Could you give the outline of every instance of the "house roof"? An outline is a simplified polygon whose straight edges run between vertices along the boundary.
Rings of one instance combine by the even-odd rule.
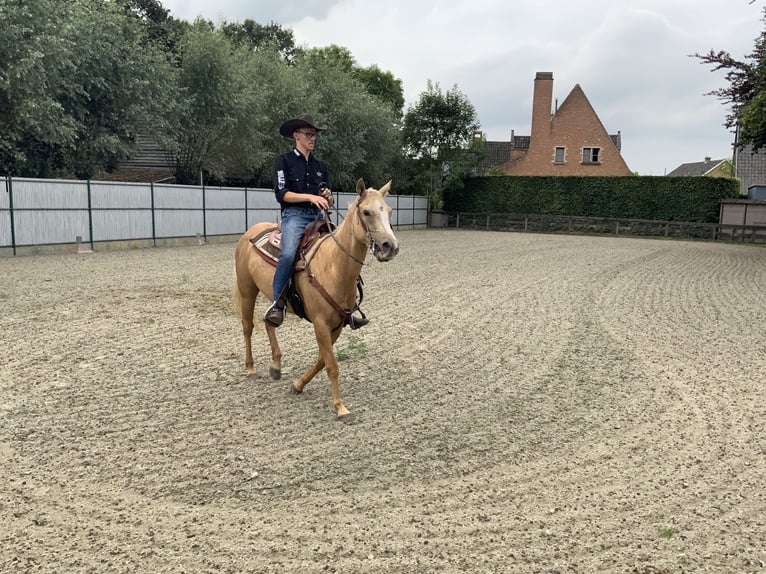
[[[96,181],[113,181],[122,182],[141,183],[162,182],[167,183],[175,181],[173,173],[170,169],[132,168],[122,168],[109,172],[103,172],[93,175],[91,180]]]
[[[479,174],[483,174],[490,168],[494,166],[500,166],[506,163],[510,160],[511,146],[510,142],[490,141],[486,141],[484,149],[485,153],[484,159],[480,162],[475,171]]]
[[[722,165],[726,160],[722,159],[716,160],[712,160],[709,158],[705,158],[705,160],[701,162],[683,163],[666,175],[671,176],[702,176],[706,175]]]

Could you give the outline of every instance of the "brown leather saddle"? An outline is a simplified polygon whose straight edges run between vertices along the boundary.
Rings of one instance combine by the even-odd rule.
[[[295,267],[296,271],[304,269],[310,256],[318,245],[320,239],[324,238],[337,227],[326,216],[308,225],[305,229],[297,250]],[[281,224],[265,230],[250,240],[258,254],[271,265],[276,267],[281,251]]]
[[[328,237],[336,227],[325,214],[325,217],[310,224],[306,228],[298,247],[293,272],[306,271],[309,275],[309,281],[338,313],[340,317],[340,322],[336,329],[348,325],[354,330],[367,324],[368,320],[359,307],[363,299],[363,281],[361,276],[357,277],[358,302],[353,309],[342,309],[331,297],[309,269],[309,263],[314,253],[324,239]],[[281,224],[265,230],[250,240],[257,253],[272,266],[276,268],[281,250]],[[296,315],[311,322],[305,310],[302,298],[296,288],[295,281],[291,278],[286,289],[285,296],[288,303]],[[361,319],[352,316],[357,310],[361,315]]]

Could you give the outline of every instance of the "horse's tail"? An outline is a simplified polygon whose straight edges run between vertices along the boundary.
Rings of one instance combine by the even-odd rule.
[[[235,278],[231,291],[231,303],[238,317],[242,318],[241,307],[241,295]]]

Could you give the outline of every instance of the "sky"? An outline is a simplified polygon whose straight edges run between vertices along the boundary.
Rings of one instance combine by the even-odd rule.
[[[553,72],[555,97],[561,103],[578,83],[610,135],[621,131],[622,154],[631,170],[642,175],[664,175],[684,163],[731,158],[734,135],[723,126],[729,109],[725,103],[708,92],[729,86],[723,70],[716,71],[692,55],[724,50],[740,61],[748,59],[763,28],[764,0],[589,0],[581,3],[570,0],[390,0],[383,2],[354,0],[160,0],[173,17],[193,21],[198,15],[215,23],[253,20],[262,24],[274,23],[293,30],[296,45],[312,48],[333,45],[347,47],[360,67],[375,65],[402,81],[406,108],[416,102],[431,80],[445,92],[455,86],[475,107],[478,121],[488,141],[509,141],[512,129],[518,135],[529,135],[534,77],[537,72]]]

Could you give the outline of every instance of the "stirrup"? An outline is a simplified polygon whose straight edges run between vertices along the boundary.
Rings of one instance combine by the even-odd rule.
[[[275,327],[279,327],[284,320],[286,311],[285,312],[285,307],[280,308],[278,305],[278,302],[274,302],[267,310],[264,316],[264,321]]]
[[[352,330],[358,329],[367,325],[371,321],[367,317],[363,315],[364,316],[358,318],[351,315],[349,318],[349,325]]]

